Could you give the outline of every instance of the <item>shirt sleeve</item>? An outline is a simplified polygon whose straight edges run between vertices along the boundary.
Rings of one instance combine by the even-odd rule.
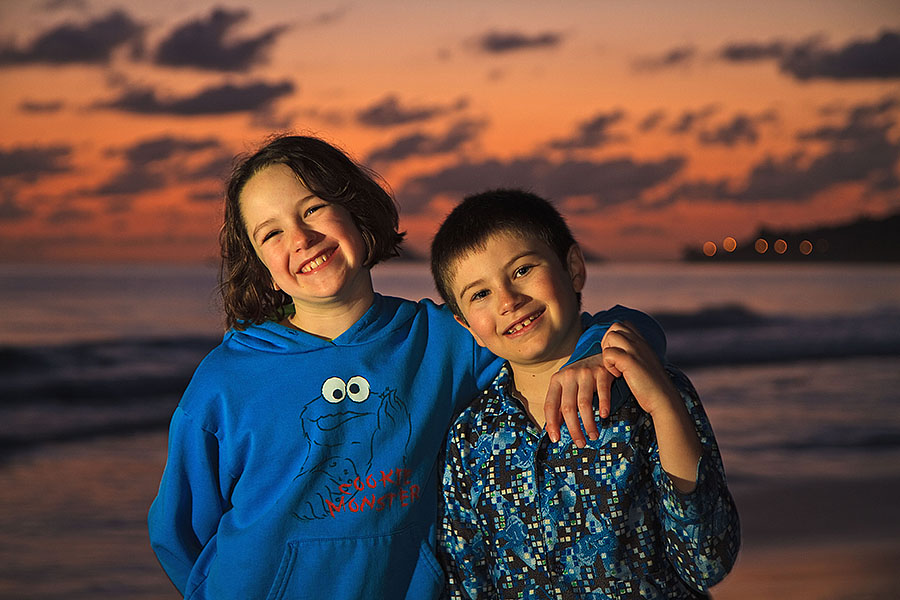
[[[222,485],[218,471],[219,455],[219,444],[215,435],[197,426],[186,412],[180,406],[174,413],[170,426],[167,463],[164,470],[158,493],[149,510],[148,524],[151,546],[164,570],[179,592],[185,594],[192,571],[202,552],[213,541],[220,520],[228,506],[221,493]]]
[[[579,339],[575,349],[564,367],[578,360],[601,353],[600,344],[609,327],[615,323],[627,322],[634,326],[655,352],[661,361],[665,364],[666,350],[666,339],[664,331],[655,319],[645,313],[619,305],[592,315],[588,313],[582,313],[582,320],[583,332]]]
[[[655,444],[651,451],[653,478],[660,495],[660,520],[665,531],[666,555],[682,579],[697,590],[705,590],[722,580],[734,565],[740,546],[740,524],[736,507],[727,486],[722,459],[710,424],[695,389],[687,377],[677,369],[667,366],[668,371],[681,395],[695,424],[702,448],[696,487],[691,493],[681,493],[661,467],[658,449]]]
[[[466,466],[466,458],[472,448],[464,433],[466,429],[461,422],[469,412],[467,410],[452,428],[448,437],[443,473],[439,512],[440,525],[438,533],[437,555],[447,577],[449,597],[453,599],[485,599],[499,597],[494,588],[488,565],[488,555],[485,537],[475,508],[479,494],[477,478],[472,477]]]

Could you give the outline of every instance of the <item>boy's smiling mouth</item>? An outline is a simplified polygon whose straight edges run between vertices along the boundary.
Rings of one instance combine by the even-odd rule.
[[[333,255],[337,248],[332,248],[327,250],[303,264],[299,270],[299,273],[306,274],[311,272],[326,263]]]
[[[518,321],[508,328],[504,333],[504,335],[513,335],[518,333],[531,326],[536,320],[542,316],[544,309],[535,312]]]

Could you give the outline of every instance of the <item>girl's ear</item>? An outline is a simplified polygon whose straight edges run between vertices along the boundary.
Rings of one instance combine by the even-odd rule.
[[[273,288],[276,292],[281,291],[281,289],[277,283],[273,280],[272,282],[272,286]]]
[[[586,277],[586,268],[583,254],[578,244],[574,242],[569,249],[567,255],[567,262],[566,267],[570,277],[574,289],[576,293],[580,293],[584,288]]]

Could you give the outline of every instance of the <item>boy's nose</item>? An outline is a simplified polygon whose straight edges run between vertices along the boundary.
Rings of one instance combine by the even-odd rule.
[[[520,307],[525,302],[526,297],[518,291],[515,287],[509,286],[505,286],[499,291],[500,299],[499,306],[502,313],[505,313],[513,311]]]

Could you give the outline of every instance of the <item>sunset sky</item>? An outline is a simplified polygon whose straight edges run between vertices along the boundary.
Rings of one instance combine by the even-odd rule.
[[[900,211],[900,5],[895,1],[662,2],[582,1],[559,2],[513,1],[232,2],[63,0],[0,0],[0,261],[210,261],[216,257],[223,180],[235,154],[253,149],[270,133],[285,130],[322,136],[380,173],[393,187],[412,251],[423,255],[439,220],[464,194],[502,185],[522,186],[555,200],[589,252],[620,260],[675,259],[684,247],[731,236],[743,241],[761,225],[787,228],[844,222],[860,215],[880,216]]]

